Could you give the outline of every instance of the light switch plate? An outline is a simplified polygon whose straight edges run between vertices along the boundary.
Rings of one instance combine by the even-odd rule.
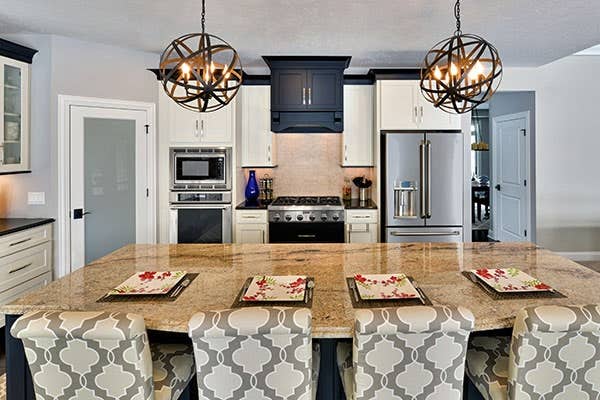
[[[28,192],[28,204],[31,205],[45,205],[45,192]]]

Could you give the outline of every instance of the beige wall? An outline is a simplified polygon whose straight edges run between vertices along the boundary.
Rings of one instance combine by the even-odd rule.
[[[278,167],[270,169],[257,169],[257,178],[262,178],[264,174],[269,174],[274,180],[274,196],[321,195],[342,196],[342,189],[345,177],[351,178],[366,175],[369,179],[374,180],[374,168],[341,168],[342,134],[275,134],[275,145]],[[358,189],[352,184],[354,197],[358,197]],[[240,199],[243,200],[243,191]],[[248,169],[245,173],[247,179]],[[375,193],[374,187],[371,193]]]

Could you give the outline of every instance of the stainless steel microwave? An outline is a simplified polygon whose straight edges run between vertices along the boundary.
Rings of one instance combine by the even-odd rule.
[[[181,148],[170,148],[170,164],[171,190],[177,191],[188,190],[216,190],[223,191],[231,190],[231,148],[199,148],[183,147]]]

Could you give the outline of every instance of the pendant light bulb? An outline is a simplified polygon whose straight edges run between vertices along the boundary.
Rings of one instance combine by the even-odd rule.
[[[439,67],[436,65],[434,72],[434,78],[437,80],[441,80],[442,78],[442,73]]]
[[[459,71],[458,70],[457,66],[452,62],[450,66],[450,75],[455,76],[457,76]]]

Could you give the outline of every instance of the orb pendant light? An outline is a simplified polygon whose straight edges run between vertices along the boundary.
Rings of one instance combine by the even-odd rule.
[[[215,111],[227,105],[236,95],[242,83],[242,67],[240,59],[235,49],[219,37],[205,32],[205,0],[202,0],[202,6],[201,33],[192,33],[184,35],[172,41],[162,54],[160,61],[160,75],[163,87],[167,95],[182,107],[199,112],[210,112]]]
[[[422,93],[426,99],[437,107],[447,112],[461,114],[469,111],[490,99],[498,88],[502,78],[502,64],[497,49],[490,43],[479,36],[471,34],[463,34],[461,30],[460,11],[460,0],[456,0],[454,11],[456,22],[456,30],[453,36],[436,44],[427,54],[423,63],[420,85]]]

